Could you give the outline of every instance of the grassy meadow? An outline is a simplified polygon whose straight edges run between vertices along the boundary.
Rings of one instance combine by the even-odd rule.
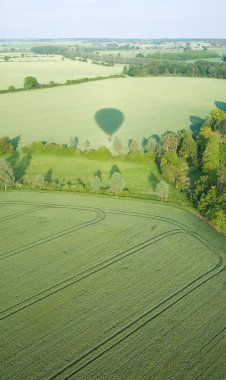
[[[1,298],[1,378],[18,380],[35,379],[179,379],[223,379],[226,370],[224,353],[226,348],[225,319],[226,307],[225,300],[225,254],[224,239],[200,220],[184,210],[145,202],[97,197],[59,194],[0,192],[1,252],[0,256]]]
[[[122,70],[122,65],[116,65],[113,67],[107,67],[99,65],[95,65],[90,62],[86,63],[77,61],[66,60],[62,61],[60,56],[48,57],[41,56],[39,57],[30,57],[13,59],[8,62],[0,61],[0,89],[7,89],[11,84],[16,88],[22,88],[24,84],[24,78],[28,76],[35,76],[40,84],[46,84],[52,81],[65,84],[66,80],[100,76],[108,76],[116,74],[121,74]]]
[[[128,147],[128,139],[134,139],[141,140],[154,134],[159,135],[167,131],[175,131],[185,128],[191,128],[193,132],[197,130],[203,120],[212,108],[216,107],[215,102],[225,102],[226,81],[217,79],[179,78],[160,77],[154,78],[131,78],[113,79],[57,88],[38,90],[1,95],[0,109],[1,119],[0,134],[5,136],[6,132],[11,138],[18,137],[22,146],[37,140],[60,143],[68,143],[71,136],[79,137],[81,148],[84,141],[89,140],[93,148],[104,145],[112,149],[112,142],[110,138],[118,135],[122,140],[126,151]],[[102,120],[96,118],[97,113],[102,114]],[[118,114],[123,115],[118,123]],[[95,68],[99,66],[91,65]]]
[[[11,164],[17,180],[23,180],[28,183],[31,182],[35,183],[37,176],[41,174],[46,178],[51,174],[50,181],[64,180],[74,183],[78,180],[87,185],[88,184],[92,185],[94,175],[98,170],[101,174],[103,188],[109,187],[109,182],[110,172],[113,165],[117,165],[126,182],[126,186],[132,195],[143,195],[147,197],[152,193],[154,195],[156,184],[162,179],[155,163],[145,163],[127,162],[121,161],[116,158],[111,160],[94,160],[83,157],[73,157],[38,154],[24,154],[18,155],[17,153],[8,158],[8,160]],[[171,186],[171,194],[176,193],[179,198],[179,193]]]

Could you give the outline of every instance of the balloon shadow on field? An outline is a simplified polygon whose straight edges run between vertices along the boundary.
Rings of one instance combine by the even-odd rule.
[[[97,124],[101,129],[103,132],[109,136],[109,140],[111,141],[111,139],[114,133],[121,127],[123,123],[125,118],[123,113],[119,110],[114,108],[105,108],[96,112],[95,116],[95,120]]]

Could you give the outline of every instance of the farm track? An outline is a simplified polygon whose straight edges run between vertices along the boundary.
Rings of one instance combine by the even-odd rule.
[[[31,306],[52,295],[91,276],[124,259],[151,245],[164,239],[172,235],[180,233],[187,233],[180,229],[174,229],[160,234],[137,245],[131,248],[127,249],[120,253],[98,264],[91,267],[84,271],[79,273],[74,276],[59,283],[31,297],[0,312],[0,320],[2,320],[21,311],[26,308]]]
[[[74,378],[72,377],[89,365],[134,334],[147,324],[175,305],[188,295],[216,276],[224,270],[225,270],[225,265],[222,257],[220,258],[217,265],[178,291],[150,309],[135,320],[89,351],[77,359],[66,366],[56,374],[48,378],[48,380],[63,378],[64,380]],[[74,368],[78,364],[79,368]],[[65,373],[69,371],[69,374]]]
[[[98,209],[85,209],[81,207],[71,207],[74,209],[78,210],[93,211],[96,213],[97,217],[87,222],[85,222],[79,225],[62,230],[61,231],[45,237],[24,245],[16,248],[7,252],[2,253],[0,256],[0,260],[8,259],[9,258],[13,256],[24,252],[30,249],[61,237],[69,234],[76,231],[97,223],[105,219],[105,213],[102,211]],[[66,206],[55,206],[55,208],[66,208]],[[53,208],[53,206],[49,206],[49,208]],[[43,207],[44,208],[48,206]]]

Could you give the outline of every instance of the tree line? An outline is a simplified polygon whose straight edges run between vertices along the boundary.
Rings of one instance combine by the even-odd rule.
[[[149,58],[156,59],[173,60],[177,61],[177,60],[181,61],[188,60],[196,60],[212,58],[220,58],[219,54],[213,51],[203,50],[187,50],[189,51],[177,52],[159,52],[145,55],[141,53],[139,53],[135,56],[138,58]]]
[[[71,137],[68,144],[49,144],[41,142],[35,142],[28,146],[21,148],[22,153],[31,155],[32,153],[62,155],[83,156],[89,159],[96,160],[108,160],[127,161],[147,163],[156,162],[164,183],[157,184],[156,191],[161,200],[167,199],[169,192],[169,185],[173,186],[179,191],[185,194],[199,212],[215,224],[218,230],[226,230],[226,112],[218,109],[215,109],[210,112],[196,136],[186,129],[174,133],[169,131],[160,136],[153,135],[148,138],[143,138],[141,143],[135,139],[129,139],[129,153],[124,153],[123,141],[117,136],[113,139],[113,143],[112,147],[116,155],[114,155],[104,146],[95,150],[90,148],[90,141],[85,141],[83,150],[79,149],[79,141],[78,137]],[[12,173],[10,167],[8,170],[8,175],[6,175],[6,164],[0,164],[5,167],[0,168],[0,182],[4,187],[14,183]],[[15,150],[8,136],[0,139],[0,154],[12,154]],[[114,170],[121,175],[115,175],[115,179],[116,185],[110,185],[111,190],[117,195],[125,188],[125,182],[119,170]],[[93,190],[97,192],[101,191],[101,176],[95,175],[93,179]]]
[[[226,64],[222,62],[223,63],[204,61],[196,61],[192,63],[178,62],[172,62],[162,60],[164,61],[154,61],[144,65],[140,64],[133,64],[128,66],[124,66],[123,73],[130,76],[136,77],[159,76],[171,76],[194,77],[202,77],[226,79]]]

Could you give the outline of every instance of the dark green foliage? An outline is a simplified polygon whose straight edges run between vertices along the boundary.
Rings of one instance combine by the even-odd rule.
[[[197,61],[193,63],[187,63],[164,61],[154,61],[144,65],[140,64],[134,64],[130,65],[127,71],[127,75],[132,76],[141,76],[139,77],[148,76],[172,76],[195,77],[210,77],[217,78],[226,79],[226,64],[222,63],[203,61]]]
[[[212,173],[216,172],[219,168],[220,164],[220,137],[219,135],[216,131],[209,139],[208,144],[207,142],[206,148],[203,154],[202,160],[203,170],[204,173]]]
[[[180,52],[172,53],[158,52],[153,54],[149,54],[146,58],[162,59],[171,60],[178,60],[178,61],[202,59],[213,58],[218,58],[220,57],[217,53],[213,51],[209,51],[201,50],[200,51],[190,50],[191,51],[186,51],[179,53]]]
[[[190,132],[186,130],[183,130],[181,133],[181,144],[179,150],[179,156],[185,158],[189,164],[195,168],[197,168],[197,146],[196,142],[193,138]]]
[[[24,81],[24,89],[28,90],[38,88],[39,86],[39,84],[36,78],[32,76],[29,76],[25,78]]]

